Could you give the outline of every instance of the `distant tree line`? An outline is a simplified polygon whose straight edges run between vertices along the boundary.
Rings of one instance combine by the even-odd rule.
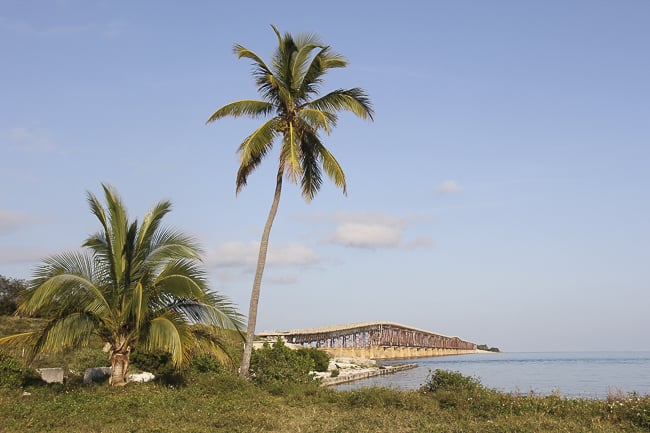
[[[500,352],[500,349],[496,347],[489,347],[485,344],[479,344],[481,345],[477,345],[477,349],[487,351],[496,352]]]
[[[21,291],[27,286],[27,282],[24,280],[6,277],[0,274],[0,315],[11,315],[16,311],[18,304],[18,298]]]

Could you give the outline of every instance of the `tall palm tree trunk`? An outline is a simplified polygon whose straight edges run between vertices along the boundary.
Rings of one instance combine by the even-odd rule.
[[[281,162],[278,170],[274,197],[263,232],[261,240],[253,286],[250,301],[245,345],[239,372],[239,376],[243,377],[247,377],[249,373],[257,316],[258,305],[260,296],[260,288],[265,265],[271,228],[276,215],[281,195],[284,167]]]

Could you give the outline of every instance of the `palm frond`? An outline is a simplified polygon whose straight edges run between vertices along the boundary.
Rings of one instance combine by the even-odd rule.
[[[49,323],[43,333],[43,340],[41,350],[54,353],[63,351],[67,349],[85,347],[89,343],[91,335],[95,328],[95,320],[90,316],[83,313],[74,313],[58,319],[56,319]]]
[[[246,117],[255,118],[261,116],[272,114],[274,108],[273,104],[265,101],[257,100],[240,100],[228,104],[220,108],[211,115],[205,123],[210,123],[218,119],[230,116],[231,117]]]
[[[151,283],[158,293],[170,295],[179,298],[183,297],[199,299],[204,299],[207,295],[207,282],[205,273],[194,261],[186,260],[177,260],[169,262]]]
[[[320,141],[316,146],[315,150],[320,156],[323,168],[328,176],[337,187],[341,188],[344,195],[347,195],[347,187],[345,175],[340,165],[336,159]]]
[[[239,153],[241,164],[237,174],[236,183],[236,193],[238,194],[247,183],[248,177],[261,162],[264,157],[271,149],[276,136],[279,134],[277,130],[278,126],[278,118],[273,117],[263,124],[244,140],[239,146],[237,152]]]
[[[292,83],[292,74],[291,61],[297,49],[293,36],[289,33],[285,31],[284,35],[278,37],[278,45],[275,52],[272,57],[272,69],[273,75],[279,78],[284,83]],[[279,31],[274,28],[276,35],[279,35]]]
[[[239,168],[237,173],[236,182],[236,195],[247,185],[247,181],[248,177],[262,161],[264,154],[258,154],[250,158],[251,159],[246,163],[242,163]]]
[[[321,67],[324,72],[330,69],[347,67],[348,63],[347,59],[339,54],[335,53],[330,50],[330,47],[326,47],[326,49],[322,52],[320,56],[321,60]]]
[[[158,231],[162,220],[165,215],[171,211],[172,207],[171,202],[167,201],[161,201],[148,211],[143,220],[139,230],[138,237],[136,242],[139,256],[136,258],[140,262],[144,260],[145,256],[148,252],[153,241],[154,236]]]
[[[0,347],[5,351],[21,351],[20,355],[24,358],[28,365],[35,357],[37,355],[40,348],[39,344],[39,339],[42,334],[42,329],[8,336],[0,338]]]
[[[191,328],[194,336],[194,352],[203,354],[207,353],[212,355],[222,364],[230,368],[234,368],[234,359],[230,352],[231,348],[236,345],[237,340],[242,341],[244,337],[241,332],[226,331],[218,328],[196,325]]]
[[[284,137],[283,144],[280,157],[284,164],[285,175],[293,183],[297,183],[298,179],[302,176],[302,168],[300,162],[302,158],[300,145],[301,139],[293,123],[289,123],[289,127]]]
[[[335,53],[331,52],[330,47],[323,47],[316,56],[313,57],[310,64],[306,69],[303,76],[301,77],[299,94],[303,97],[317,93],[319,85],[322,83],[324,74],[326,73],[328,69],[339,68],[347,66],[347,60],[343,57]]]
[[[154,272],[158,270],[160,266],[171,260],[182,259],[188,259],[200,261],[202,250],[197,240],[193,237],[172,229],[165,228],[157,231],[148,247],[139,271],[140,271],[139,278],[146,273]]]
[[[106,206],[109,217],[109,224],[110,230],[106,236],[111,239],[112,254],[115,278],[115,281],[122,284],[124,272],[126,268],[125,257],[125,248],[127,244],[128,228],[129,224],[125,206],[116,191],[112,188],[104,184],[101,184],[105,194]]]
[[[74,253],[65,253],[44,259],[42,265],[36,269],[34,279],[24,293],[18,308],[18,314],[33,315],[45,309],[55,308],[60,310],[68,306],[73,307],[80,311],[92,305],[93,309],[107,312],[112,309],[105,295],[103,288],[95,284],[93,274],[93,260],[85,254]]]
[[[109,235],[111,230],[109,220],[103,207],[95,195],[88,191],[87,194],[87,200],[92,213],[97,217],[102,227],[103,232],[89,238],[81,245],[85,247],[87,246],[93,249],[97,248],[96,253],[105,260],[112,280],[117,281],[119,277],[115,274],[116,264],[114,260],[113,240]]]
[[[193,337],[190,326],[175,312],[166,312],[166,313],[151,320],[149,325],[141,339],[146,350],[150,351],[161,350],[167,352],[171,355],[173,364],[179,368],[188,362],[193,341]]]
[[[233,47],[233,54],[237,55],[238,59],[245,58],[249,59],[253,61],[257,70],[255,74],[267,75],[271,75],[271,70],[260,57],[251,50],[239,44],[235,44]]]
[[[307,123],[311,129],[316,130],[323,129],[328,135],[333,127],[335,127],[338,117],[335,113],[323,111],[307,107],[299,111],[299,117]]]
[[[320,140],[315,131],[305,127],[301,141],[302,153],[301,165],[302,169],[301,185],[302,195],[308,203],[313,199],[322,186],[322,177],[319,159],[319,153],[315,151],[315,148],[320,145]]]
[[[36,330],[2,337],[0,337],[0,347],[8,349],[13,349],[33,346],[37,341],[42,330]]]
[[[301,87],[304,78],[307,71],[307,64],[310,60],[310,56],[312,51],[318,48],[322,48],[319,44],[308,41],[302,43],[298,43],[299,48],[292,60],[292,74],[293,80],[291,84],[293,92],[297,92]]]
[[[204,302],[200,302],[194,299],[181,298],[169,305],[170,309],[178,312],[188,319],[189,323],[213,326],[224,329],[241,330],[244,326],[242,317],[228,301],[213,299],[207,299],[208,303]]]
[[[307,104],[311,108],[331,112],[346,110],[351,112],[360,118],[372,120],[374,115],[372,105],[366,93],[361,89],[357,88],[347,89],[348,90],[341,89],[333,91],[317,99],[313,100]]]

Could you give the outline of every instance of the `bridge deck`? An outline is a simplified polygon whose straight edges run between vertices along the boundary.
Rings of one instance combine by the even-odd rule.
[[[281,337],[286,341],[290,343],[326,348],[353,348],[390,347],[440,349],[476,350],[476,343],[465,341],[456,336],[452,337],[393,322],[361,322],[356,323],[315,328],[288,330],[290,331],[266,331],[257,335],[263,338],[270,339]]]

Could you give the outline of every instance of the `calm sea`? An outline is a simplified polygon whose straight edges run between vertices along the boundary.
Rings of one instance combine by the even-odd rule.
[[[438,369],[457,371],[467,376],[477,377],[487,387],[509,392],[545,394],[557,393],[567,397],[596,398],[606,398],[608,393],[627,392],[636,392],[642,395],[650,395],[650,352],[558,352],[556,353],[515,353],[481,354],[424,358],[396,361],[395,362],[411,362],[419,364],[418,368],[385,376],[367,379],[337,386],[338,390],[348,390],[372,386],[379,386],[403,389],[416,389],[425,383],[429,372]]]

